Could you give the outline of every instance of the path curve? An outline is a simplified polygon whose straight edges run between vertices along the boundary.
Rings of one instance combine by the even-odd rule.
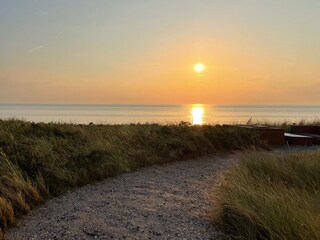
[[[52,199],[23,218],[17,227],[11,229],[7,234],[7,238],[12,240],[31,239],[132,239],[217,239],[218,233],[210,225],[207,219],[206,213],[209,207],[208,196],[214,182],[216,174],[229,157],[205,158],[149,167],[133,173],[124,174],[114,178],[106,180],[96,184],[82,187],[61,197]]]

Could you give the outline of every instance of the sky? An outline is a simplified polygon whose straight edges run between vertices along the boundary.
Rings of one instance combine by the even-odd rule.
[[[185,0],[0,0],[0,103],[81,103],[104,104],[188,104],[194,103],[215,104],[320,104],[320,0],[314,0]],[[193,71],[193,66],[197,63],[205,64],[205,71],[200,74]]]

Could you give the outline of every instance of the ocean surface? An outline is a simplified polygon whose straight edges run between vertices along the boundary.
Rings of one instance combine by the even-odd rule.
[[[82,123],[87,124],[91,122],[97,124],[116,124],[139,123],[153,123],[168,124],[177,123],[184,121],[196,124],[212,124],[235,123],[246,123],[250,120],[254,122],[261,121],[279,122],[284,121],[296,122],[302,120],[310,120],[308,121],[320,120],[320,106],[255,106],[251,105],[221,106],[194,104],[196,105],[97,105],[75,104],[0,104],[0,119],[6,119],[13,118],[36,122],[52,122],[75,123]]]

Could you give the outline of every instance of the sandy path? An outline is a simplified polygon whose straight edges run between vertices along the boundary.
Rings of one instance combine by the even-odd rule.
[[[216,239],[218,234],[209,224],[206,217],[206,212],[208,208],[208,193],[212,188],[215,174],[221,167],[227,158],[216,157],[214,158],[205,158],[146,168],[136,172],[127,174],[92,185],[88,185],[67,194],[59,198],[52,199],[42,206],[36,209],[22,220],[16,228],[11,229],[7,236],[10,239],[122,239]]]

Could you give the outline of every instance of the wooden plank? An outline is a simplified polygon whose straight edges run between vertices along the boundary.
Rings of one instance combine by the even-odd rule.
[[[285,133],[285,141],[290,145],[306,146],[310,146],[313,145],[313,138],[308,136],[295,134],[287,133]]]
[[[310,136],[302,135],[295,134],[289,133],[285,133],[285,137],[289,137],[304,138],[312,138]]]

